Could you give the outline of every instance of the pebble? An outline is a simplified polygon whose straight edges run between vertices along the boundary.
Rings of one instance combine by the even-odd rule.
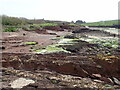
[[[101,78],[100,77],[102,76],[99,74],[92,74],[93,76]]]

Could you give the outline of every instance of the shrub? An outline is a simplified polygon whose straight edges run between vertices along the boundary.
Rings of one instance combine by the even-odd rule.
[[[40,30],[42,28],[40,26],[34,25],[26,25],[21,28],[24,30]]]
[[[41,27],[36,25],[30,25],[30,29],[33,30],[37,30],[41,29]]]
[[[18,28],[14,27],[11,27],[7,28],[3,31],[6,32],[13,32],[18,31]]]
[[[10,17],[3,15],[2,18],[2,25],[21,25],[22,24],[22,20],[21,20],[18,18],[14,17]]]
[[[23,26],[22,29],[25,30],[29,30],[31,29],[27,26]]]

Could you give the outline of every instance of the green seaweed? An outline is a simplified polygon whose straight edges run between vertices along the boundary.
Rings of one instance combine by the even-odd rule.
[[[60,41],[58,42],[58,44],[49,45],[45,47],[44,49],[37,49],[36,51],[35,49],[30,49],[33,50],[33,52],[40,53],[40,54],[45,54],[45,53],[53,53],[53,52],[66,52],[66,53],[72,53],[62,48],[62,46],[64,46],[64,45],[74,45],[75,43],[78,43],[78,41],[79,39],[67,39],[68,41],[64,41],[64,39],[60,39]],[[63,42],[60,42],[61,40],[63,40]],[[65,39],[66,40],[66,39]]]
[[[23,45],[36,45],[38,43],[36,42],[24,42]]]
[[[62,52],[71,53],[67,51],[62,48],[54,47],[55,46],[51,47],[53,46],[49,46],[44,49],[33,51],[41,54],[49,53],[58,52]]]
[[[118,40],[116,39],[111,38],[113,39],[102,39],[88,38],[81,38],[79,39],[90,43],[91,43],[100,45],[109,47],[116,48],[118,47]]]

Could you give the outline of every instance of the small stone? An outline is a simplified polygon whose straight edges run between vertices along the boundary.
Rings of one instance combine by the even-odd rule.
[[[73,87],[76,87],[78,85],[73,85]]]
[[[112,84],[114,83],[111,78],[108,78]]]
[[[85,85],[83,86],[86,88],[89,86]]]
[[[100,80],[94,80],[95,82],[102,83],[102,81]]]
[[[12,86],[10,87],[15,88],[23,88],[23,87],[33,83],[34,83],[36,82],[30,79],[22,78],[18,78],[20,79],[17,79],[9,84]]]
[[[27,34],[23,33],[23,37],[24,36]]]
[[[57,84],[61,81],[59,80],[51,79],[50,81],[54,84]]]
[[[98,68],[102,68],[103,67],[99,65],[95,66]]]
[[[117,78],[113,77],[115,83],[119,85],[120,85],[120,82]]]
[[[0,50],[1,48],[2,50],[6,48],[4,46],[0,46]]]
[[[102,76],[99,74],[92,74],[93,76],[101,78],[100,77]]]

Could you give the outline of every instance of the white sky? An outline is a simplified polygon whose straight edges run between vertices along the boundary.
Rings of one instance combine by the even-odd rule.
[[[104,20],[109,20],[118,19],[118,1],[120,0],[0,0],[0,14],[4,14],[10,16],[21,17],[25,17],[31,19],[35,18],[38,19],[42,19],[44,18],[46,20],[56,20],[71,21],[82,20],[88,22],[92,22]]]

